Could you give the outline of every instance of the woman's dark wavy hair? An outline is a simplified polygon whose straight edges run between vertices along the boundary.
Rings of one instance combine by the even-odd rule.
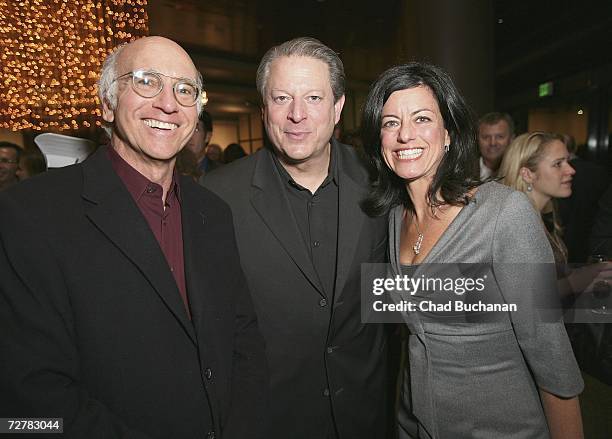
[[[429,87],[436,99],[451,141],[449,151],[445,153],[435,174],[427,194],[428,201],[431,206],[446,204],[456,205],[467,204],[469,190],[479,185],[477,158],[477,138],[474,118],[469,108],[453,83],[449,75],[439,67],[423,63],[414,62],[396,66],[382,73],[371,87],[363,109],[361,126],[365,152],[373,167],[374,183],[371,192],[361,205],[370,216],[386,215],[392,207],[402,204],[409,210],[414,211],[414,207],[407,192],[405,180],[397,176],[386,164],[382,155],[380,136],[383,106],[393,92],[423,86]],[[438,190],[442,199],[437,196]]]

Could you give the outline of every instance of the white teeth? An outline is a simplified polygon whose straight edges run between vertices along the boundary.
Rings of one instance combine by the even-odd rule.
[[[412,159],[418,157],[423,153],[424,149],[425,148],[410,148],[412,149],[399,150],[397,153],[400,159]]]
[[[167,130],[173,130],[177,128],[178,126],[177,124],[160,121],[153,119],[145,119],[144,122],[147,126],[154,128],[157,128]]]

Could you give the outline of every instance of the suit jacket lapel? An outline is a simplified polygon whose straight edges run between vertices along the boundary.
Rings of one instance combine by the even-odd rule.
[[[259,155],[255,167],[251,190],[251,203],[273,234],[305,276],[321,295],[325,297],[325,294],[304,243],[285,192],[282,187],[281,182],[270,151],[264,149]]]
[[[366,195],[366,190],[364,186],[367,182],[367,175],[359,176],[365,180],[359,185],[355,179],[360,177],[353,175],[353,164],[348,155],[336,142],[333,147],[338,148],[337,156],[339,160],[338,166],[339,192],[338,237],[337,264],[335,295],[334,301],[337,301],[342,292],[354,261],[355,253],[364,221],[364,215],[359,203]]]
[[[159,246],[147,223],[129,193],[113,170],[107,155],[106,148],[100,148],[97,152],[83,164],[84,181],[83,188],[83,197],[92,203],[86,211],[87,216],[139,269],[183,327],[188,336],[196,343],[195,331],[187,315],[175,281]]]

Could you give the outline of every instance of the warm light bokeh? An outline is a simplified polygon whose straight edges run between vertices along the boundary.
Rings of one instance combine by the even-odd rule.
[[[102,62],[109,51],[117,45],[148,34],[147,0],[0,0],[0,128],[15,130],[29,129],[53,131],[73,130],[95,124],[100,125],[96,83]]]

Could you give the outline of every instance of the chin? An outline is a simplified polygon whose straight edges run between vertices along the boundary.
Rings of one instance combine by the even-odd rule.
[[[279,149],[278,152],[287,160],[293,162],[302,162],[307,160],[314,155],[313,151],[302,148],[291,148],[287,149]]]

